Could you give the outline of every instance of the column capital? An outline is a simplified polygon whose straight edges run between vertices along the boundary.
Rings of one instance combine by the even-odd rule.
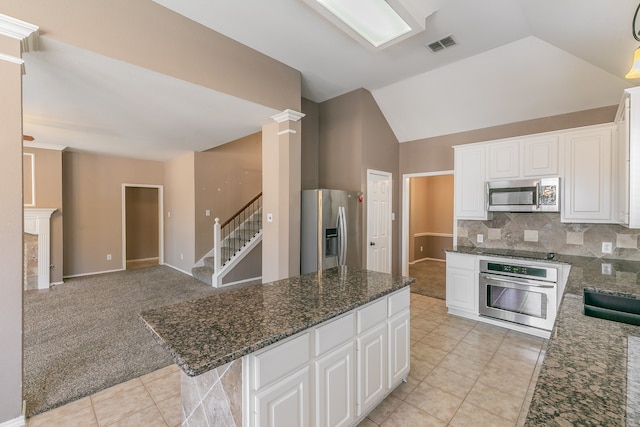
[[[3,14],[0,14],[0,34],[15,39],[20,40],[22,52],[34,51],[38,50],[39,32],[39,27],[35,25],[19,20]]]
[[[289,109],[287,109],[271,117],[275,122],[281,123],[287,121],[294,121],[296,122],[303,118],[306,114]]]

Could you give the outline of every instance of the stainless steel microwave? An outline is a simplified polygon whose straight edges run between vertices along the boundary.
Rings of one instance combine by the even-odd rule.
[[[490,181],[486,184],[488,211],[517,212],[559,212],[560,208],[560,180],[557,176],[550,178],[543,178],[522,180],[500,181]]]

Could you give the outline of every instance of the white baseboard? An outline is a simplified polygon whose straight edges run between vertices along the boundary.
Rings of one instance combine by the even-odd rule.
[[[0,427],[21,427],[25,426],[25,420],[24,416],[19,416],[17,418],[0,423]]]
[[[412,261],[414,262],[409,262],[409,265],[413,265],[420,262],[427,261],[431,261],[446,262],[446,260],[444,259],[429,258],[427,257],[428,258],[423,258],[416,260]]]
[[[252,281],[254,281],[262,279],[262,276],[257,276],[257,277],[245,279],[233,282],[221,284],[220,288],[229,286],[234,285],[236,285]]]
[[[109,273],[123,271],[125,270],[121,268],[118,269],[102,271],[95,272],[85,273],[74,275],[63,276],[63,279],[81,277],[93,275]]]
[[[159,262],[159,257],[149,257],[151,258],[133,259],[127,259],[126,262],[136,262],[149,261],[158,260]]]
[[[190,276],[193,277],[192,273],[190,272],[185,271],[181,269],[170,264],[165,263],[164,265],[173,269],[180,272]]]

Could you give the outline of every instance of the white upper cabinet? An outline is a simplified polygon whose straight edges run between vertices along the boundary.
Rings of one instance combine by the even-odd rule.
[[[561,221],[566,222],[614,223],[612,207],[612,195],[614,191],[612,175],[612,141],[613,125],[593,127],[577,131],[562,134],[561,138],[564,155],[564,173],[563,198],[561,202]]]
[[[487,143],[487,180],[523,179],[550,176],[558,176],[559,172],[558,163],[558,134],[546,134],[539,136],[525,137],[514,140]]]
[[[531,178],[547,176],[558,176],[559,172],[558,163],[558,135],[545,135],[547,136],[529,138],[522,140],[521,144],[523,164],[522,171],[522,177]]]
[[[616,219],[621,223],[631,228],[640,228],[640,91],[638,87],[625,90],[625,95],[616,116],[616,137],[618,148],[618,154],[616,159],[618,195],[617,200]]]
[[[473,145],[471,146],[460,146],[454,147],[454,208],[456,219],[464,219],[485,220],[490,218],[490,214],[487,211],[486,205],[485,184],[486,179],[485,174],[485,145]]]
[[[488,180],[514,179],[520,176],[520,141],[508,141],[510,142],[492,143],[487,147],[487,157],[488,163],[487,174]]]

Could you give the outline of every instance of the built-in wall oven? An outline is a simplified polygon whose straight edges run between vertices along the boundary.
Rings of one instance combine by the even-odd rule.
[[[553,328],[557,310],[558,288],[558,269],[549,265],[517,262],[506,259],[480,259],[479,294],[479,313],[485,316],[508,321],[549,331]]]

